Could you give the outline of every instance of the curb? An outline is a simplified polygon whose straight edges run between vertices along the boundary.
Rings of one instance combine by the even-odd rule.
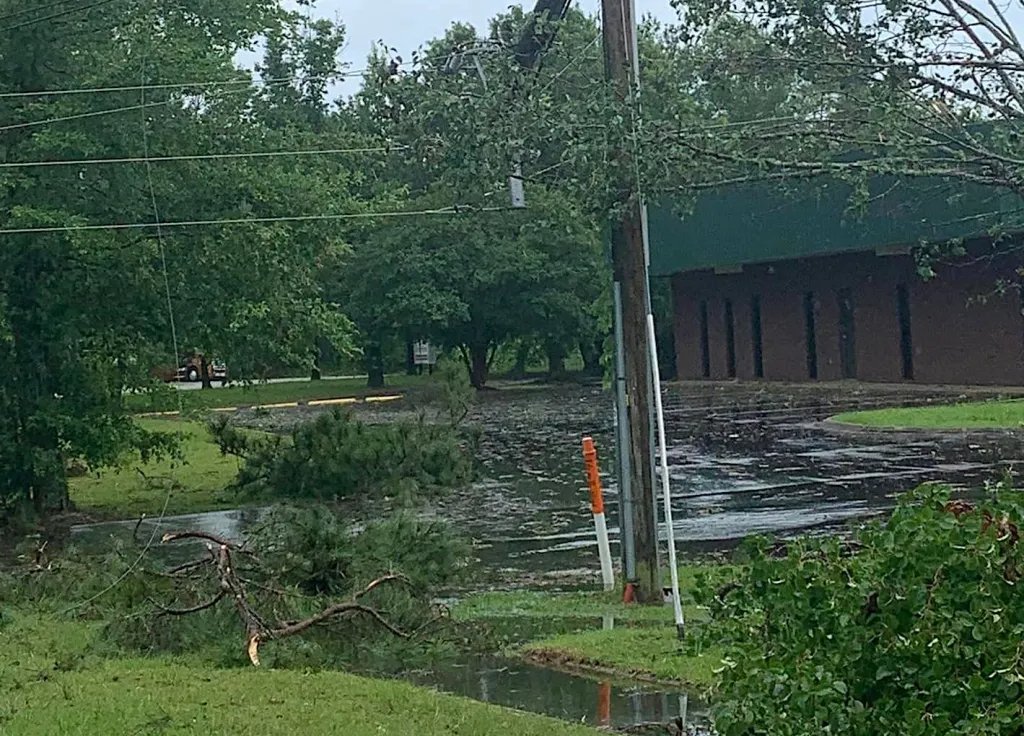
[[[361,397],[347,397],[258,405],[236,406],[209,408],[205,410],[220,413],[231,413],[248,410],[291,409],[296,408],[352,405],[362,403],[384,403],[404,399],[404,394],[393,394]],[[181,415],[180,411],[142,413],[131,415],[140,418],[176,417]],[[197,410],[202,411],[203,407]]]

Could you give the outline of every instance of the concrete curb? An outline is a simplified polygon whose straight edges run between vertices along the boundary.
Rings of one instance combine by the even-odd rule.
[[[390,394],[360,397],[348,397],[258,405],[219,407],[204,409],[216,413],[232,413],[250,410],[289,409],[296,408],[352,405],[362,403],[384,403],[404,399],[404,394]],[[168,411],[166,412],[153,412],[136,414],[132,415],[140,418],[173,417],[178,416],[182,413],[178,411]]]

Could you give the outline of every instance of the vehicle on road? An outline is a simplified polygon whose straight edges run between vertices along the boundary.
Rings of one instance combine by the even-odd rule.
[[[193,353],[184,357],[176,369],[166,366],[157,367],[153,371],[154,376],[166,382],[198,382],[202,379],[204,356],[200,353]],[[227,382],[229,374],[227,366],[223,361],[211,359],[206,361],[206,371],[210,381]]]

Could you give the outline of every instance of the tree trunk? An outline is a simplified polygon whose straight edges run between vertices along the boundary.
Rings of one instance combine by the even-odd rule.
[[[322,373],[320,367],[320,362],[321,352],[319,347],[314,347],[312,354],[312,365],[310,375],[310,381],[320,381],[322,378]]]
[[[485,343],[477,343],[469,346],[469,368],[471,385],[478,390],[485,388],[489,375],[490,364],[489,346]]]
[[[406,374],[411,376],[418,375],[419,371],[418,367],[415,362],[415,350],[413,341],[407,341],[406,346]]]
[[[516,379],[524,379],[527,374],[527,367],[530,351],[530,344],[524,341],[518,344],[515,361],[512,371],[511,376]]]
[[[548,361],[548,376],[549,380],[563,380],[566,376],[566,369],[565,364],[567,351],[563,345],[556,343],[550,343],[546,346],[546,350]]]
[[[209,363],[205,354],[201,354],[200,357],[200,369],[202,385],[202,389],[212,389],[212,383]]]
[[[366,367],[368,378],[368,388],[375,389],[380,389],[385,387],[385,378],[383,354],[383,350],[380,342],[371,342],[366,345],[365,351]]]
[[[604,337],[589,342],[585,340],[580,342],[580,349],[584,364],[583,372],[586,377],[593,378],[601,377],[603,374],[603,368],[601,361],[604,350]]]
[[[63,457],[59,448],[59,439],[56,431],[45,427],[29,433],[31,447],[27,448],[23,456],[27,458],[26,469],[29,480],[28,491],[33,508],[37,515],[41,516],[54,509],[66,510],[70,504]]]

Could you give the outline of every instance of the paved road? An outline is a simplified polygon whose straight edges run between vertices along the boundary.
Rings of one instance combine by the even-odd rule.
[[[308,383],[312,380],[308,377],[292,377],[290,378],[284,378],[268,379],[262,383],[274,384],[295,383]],[[172,384],[179,390],[186,391],[196,390],[202,388],[201,382],[176,382]],[[323,376],[321,380],[343,380],[366,379],[366,376],[346,375],[348,376]],[[213,383],[213,389],[223,388],[225,384],[218,381]]]

